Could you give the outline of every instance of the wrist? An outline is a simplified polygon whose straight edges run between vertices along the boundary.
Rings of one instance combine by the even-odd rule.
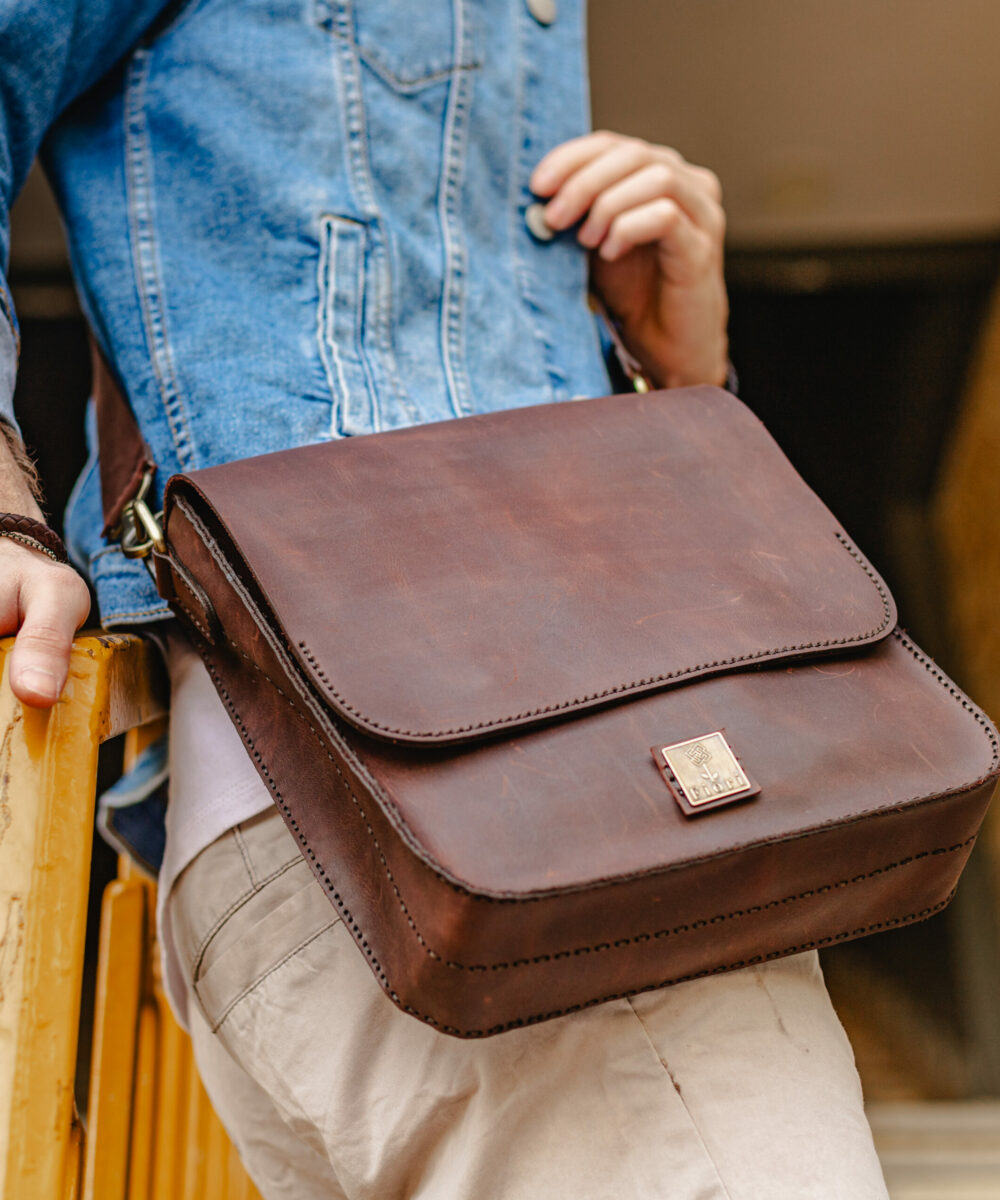
[[[20,513],[0,512],[0,539],[8,539],[44,554],[59,563],[66,564],[69,558],[61,538],[42,521]]]
[[[682,358],[662,352],[655,348],[637,348],[636,356],[651,382],[658,388],[671,388],[701,385],[725,387],[730,377],[730,364],[727,338],[722,338],[710,352],[687,358]]]

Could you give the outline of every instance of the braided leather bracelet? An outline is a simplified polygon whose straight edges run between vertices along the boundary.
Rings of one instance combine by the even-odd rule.
[[[0,513],[0,538],[7,537],[45,554],[60,563],[67,563],[68,557],[64,544],[56,532],[43,523],[25,515],[10,513]]]

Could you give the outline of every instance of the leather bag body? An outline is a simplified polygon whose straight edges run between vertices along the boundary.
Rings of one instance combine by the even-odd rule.
[[[840,941],[930,916],[950,900],[999,774],[997,733],[989,721],[899,628],[887,587],[750,412],[729,392],[700,387],[512,410],[266,455],[172,478],[165,502],[166,554],[154,555],[159,586],[203,657],[234,723],[310,865],[387,993],[402,1009],[452,1035],[485,1036],[615,997]]]

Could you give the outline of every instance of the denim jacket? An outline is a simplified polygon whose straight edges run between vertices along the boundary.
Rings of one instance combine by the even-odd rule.
[[[163,6],[162,0],[0,0],[0,235],[5,262],[9,205],[39,147],[60,204],[83,308],[108,358],[114,363],[159,466],[158,489],[171,473],[299,444],[610,390],[601,344],[586,298],[586,259],[571,233],[546,240],[531,232],[529,175],[545,151],[588,128],[583,0],[442,0],[195,0]],[[141,624],[168,615],[143,566],[101,540],[99,484],[93,455],[71,501],[66,528],[77,559],[94,579],[105,625]],[[0,277],[0,416],[12,421],[13,315]]]

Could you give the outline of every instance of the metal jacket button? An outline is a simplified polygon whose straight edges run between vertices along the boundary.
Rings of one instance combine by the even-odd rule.
[[[545,26],[551,25],[555,21],[557,14],[557,0],[526,0],[528,10],[538,23]]]
[[[529,231],[537,240],[545,242],[552,240],[555,235],[555,231],[549,227],[545,219],[545,206],[541,203],[536,202],[529,205],[525,212],[525,222]]]

